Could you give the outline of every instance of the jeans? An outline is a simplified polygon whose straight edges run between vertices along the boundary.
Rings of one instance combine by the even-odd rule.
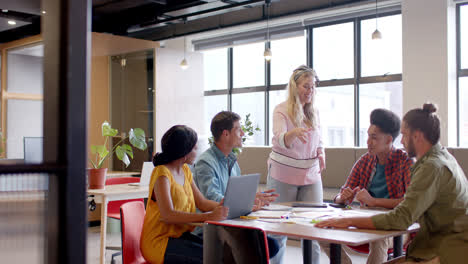
[[[164,258],[164,264],[203,264],[203,240],[199,237],[194,235],[189,232],[184,232],[181,237],[177,238],[169,238]]]
[[[318,203],[323,203],[323,189],[321,179],[319,179],[316,183],[309,185],[305,185],[301,186],[293,185],[281,182],[275,179],[268,175],[267,182],[267,189],[271,189],[274,188],[276,193],[280,195],[275,202],[281,202],[304,201]],[[282,259],[284,254],[284,250],[286,246],[287,237],[283,236],[271,236],[276,238],[280,245],[280,250],[277,255],[272,262],[274,264],[278,263],[282,263]],[[312,263],[316,264],[320,263],[320,254],[321,252],[320,247],[317,241],[312,241]]]

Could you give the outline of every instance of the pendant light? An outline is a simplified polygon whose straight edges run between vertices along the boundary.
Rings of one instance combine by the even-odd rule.
[[[269,25],[269,20],[270,6],[271,0],[265,0],[265,2],[267,9],[267,42],[270,42]],[[264,53],[264,57],[266,61],[270,61],[272,57],[272,53],[270,48],[268,47],[266,47]]]
[[[184,70],[185,70],[189,67],[188,63],[186,59],[186,37],[184,37],[184,57],[180,64],[180,67]]]
[[[378,40],[382,39],[382,35],[380,31],[378,29],[377,18],[378,20],[378,11],[377,4],[378,0],[376,0],[376,5],[375,10],[376,8],[375,12],[376,16],[375,20],[376,22],[376,29],[372,34],[372,39],[374,40]]]

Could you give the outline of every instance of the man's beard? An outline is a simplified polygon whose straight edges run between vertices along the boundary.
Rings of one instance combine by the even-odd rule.
[[[405,146],[406,151],[409,157],[411,158],[416,157],[415,149],[413,140],[411,138],[408,142],[408,146]]]

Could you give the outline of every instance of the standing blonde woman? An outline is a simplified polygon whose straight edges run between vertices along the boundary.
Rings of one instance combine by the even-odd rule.
[[[320,126],[318,113],[314,106],[315,89],[318,79],[315,70],[303,65],[294,70],[288,84],[288,97],[286,101],[276,106],[273,115],[273,131],[272,150],[268,162],[269,173],[267,182],[268,188],[274,188],[279,195],[277,202],[304,201],[322,203],[323,195],[321,173],[325,166],[325,155],[320,132]],[[320,248],[317,242],[313,240],[313,263],[319,263],[320,257]]]

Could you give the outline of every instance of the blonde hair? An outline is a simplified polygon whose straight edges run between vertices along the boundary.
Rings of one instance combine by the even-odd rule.
[[[311,102],[305,104],[303,108],[298,94],[298,83],[306,78],[312,78],[317,84],[319,80],[315,71],[315,70],[304,65],[302,65],[293,71],[288,84],[288,93],[287,106],[288,114],[292,121],[296,127],[300,127],[303,121],[308,127],[317,128],[318,125],[317,116],[314,105],[315,95],[315,91],[314,93]]]

